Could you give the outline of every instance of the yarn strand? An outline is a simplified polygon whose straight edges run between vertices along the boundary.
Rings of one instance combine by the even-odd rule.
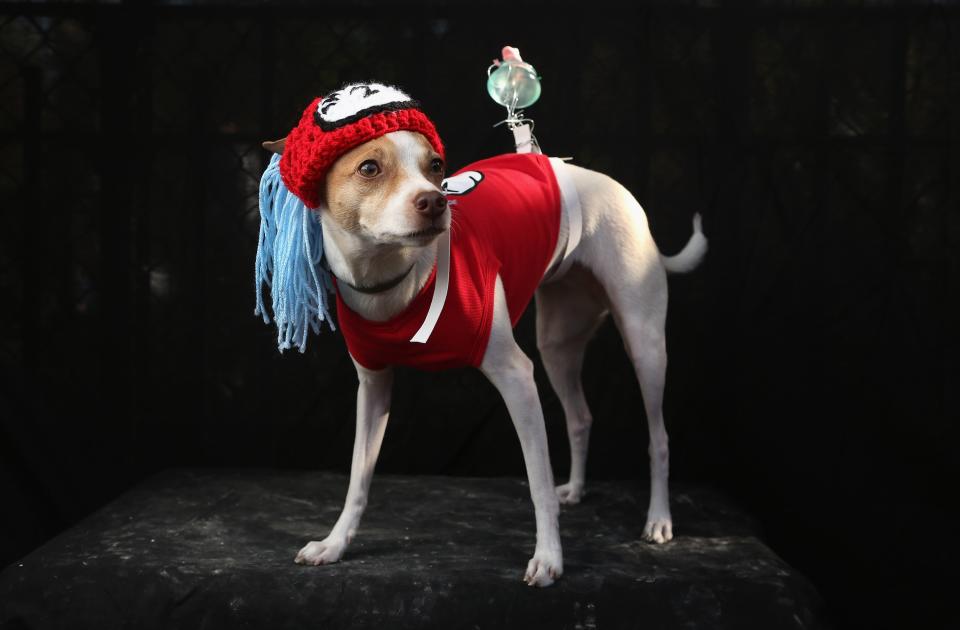
[[[259,201],[261,221],[255,267],[256,298],[255,315],[260,315],[267,324],[271,322],[264,303],[263,285],[270,287],[273,318],[277,327],[278,347],[281,352],[295,345],[301,353],[305,351],[309,329],[319,334],[321,322],[326,321],[332,331],[336,329],[329,312],[328,292],[333,292],[332,279],[323,262],[322,226],[318,213],[310,209],[286,188],[281,178],[279,169],[280,155],[274,154],[261,179]]]

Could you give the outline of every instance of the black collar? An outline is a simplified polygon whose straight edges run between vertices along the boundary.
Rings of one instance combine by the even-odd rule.
[[[341,282],[355,291],[365,294],[375,294],[384,292],[394,288],[402,282],[412,270],[416,263],[414,263],[404,272],[394,278],[368,286],[356,286],[337,277],[338,282]]]

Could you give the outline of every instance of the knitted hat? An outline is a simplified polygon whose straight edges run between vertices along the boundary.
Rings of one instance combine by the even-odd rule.
[[[320,214],[316,211],[321,201],[321,185],[328,170],[341,155],[362,143],[394,131],[407,130],[421,133],[439,154],[444,155],[443,145],[433,124],[409,96],[397,88],[378,83],[357,83],[348,85],[322,98],[315,98],[304,112],[298,124],[282,142],[264,144],[271,147],[282,145],[282,154],[274,154],[261,179],[259,204],[261,220],[255,267],[256,297],[255,314],[261,315],[266,323],[271,322],[264,303],[263,286],[268,286],[272,296],[271,304],[281,351],[296,345],[303,353],[309,329],[319,333],[320,322],[326,321],[332,329],[327,293],[333,290],[331,275],[323,257],[323,238]]]
[[[298,124],[287,136],[280,164],[280,173],[286,187],[310,208],[317,208],[320,204],[320,186],[331,165],[345,152],[367,141],[393,131],[408,130],[421,133],[438,153],[444,154],[443,145],[432,122],[419,108],[419,104],[398,88],[378,83],[355,83],[346,86],[321,98],[314,99],[304,112]]]

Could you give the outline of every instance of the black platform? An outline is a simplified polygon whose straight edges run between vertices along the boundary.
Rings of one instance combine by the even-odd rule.
[[[592,483],[583,504],[562,509],[561,526],[565,556],[565,576],[547,590],[528,587],[520,580],[534,543],[533,511],[526,484],[520,480],[377,476],[359,535],[340,564],[322,567],[297,566],[292,559],[305,541],[323,538],[338,516],[348,481],[344,475],[311,472],[171,470],[154,477],[0,573],[0,624],[5,628],[334,628],[600,628],[823,628],[821,600],[811,585],[758,539],[754,525],[714,491],[674,485],[672,499],[676,539],[661,547],[639,541],[648,497],[646,484],[625,482]]]

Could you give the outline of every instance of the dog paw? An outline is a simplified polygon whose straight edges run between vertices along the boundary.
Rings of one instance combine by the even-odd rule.
[[[668,514],[667,516],[649,516],[644,528],[643,537],[644,541],[660,544],[670,541],[673,537],[672,530],[672,522],[671,518]]]
[[[563,574],[562,554],[559,550],[551,552],[537,550],[529,562],[523,579],[528,586],[546,587],[551,585]]]
[[[567,483],[556,487],[556,492],[560,503],[569,505],[579,503],[584,492],[581,484]]]
[[[332,539],[328,537],[322,541],[311,541],[300,550],[295,559],[296,564],[312,565],[315,566],[335,563],[339,561],[346,546],[344,541],[340,540]]]

